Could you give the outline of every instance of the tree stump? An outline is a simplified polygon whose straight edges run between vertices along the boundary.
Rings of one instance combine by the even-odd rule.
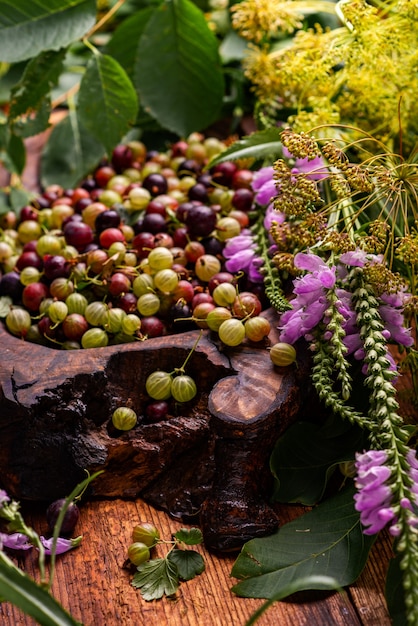
[[[1,361],[0,370],[0,470],[3,486],[15,499],[51,501],[66,494],[90,472],[105,470],[91,485],[91,497],[143,498],[179,519],[200,523],[208,548],[225,551],[238,548],[250,538],[272,532],[278,525],[277,516],[266,501],[270,480],[269,457],[278,437],[297,416],[302,403],[303,365],[276,368],[271,362],[266,346],[243,345],[233,349],[223,347],[212,333],[204,331],[186,368],[198,384],[198,396],[192,403],[176,406],[170,418],[156,423],[143,423],[142,418],[148,398],[144,382],[150,373],[158,369],[170,371],[182,365],[199,335],[196,331],[103,348],[64,351],[26,342],[11,336],[4,328],[0,328]],[[130,406],[139,416],[138,425],[129,432],[115,431],[110,416],[118,406]],[[277,341],[277,315],[270,310],[265,313],[272,323],[271,341]]]

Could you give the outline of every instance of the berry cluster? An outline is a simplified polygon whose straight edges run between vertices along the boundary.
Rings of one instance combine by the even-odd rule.
[[[3,216],[3,228],[0,240],[0,297],[9,307],[5,319],[6,327],[13,335],[48,346],[69,349],[102,347],[205,327],[218,333],[221,341],[230,346],[236,346],[244,340],[259,342],[267,336],[270,329],[267,321],[259,316],[265,304],[260,286],[249,283],[247,277],[227,272],[222,252],[226,242],[250,226],[255,203],[251,185],[254,173],[231,162],[223,162],[211,168],[206,167],[210,158],[224,149],[225,145],[217,139],[194,134],[185,141],[178,141],[165,152],[148,151],[143,143],[136,141],[116,147],[110,161],[103,162],[79,187],[69,190],[52,184],[20,211],[18,218],[11,212]]]

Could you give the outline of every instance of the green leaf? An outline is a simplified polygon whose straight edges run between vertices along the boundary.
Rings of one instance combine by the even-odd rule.
[[[65,188],[73,188],[93,169],[104,155],[105,151],[104,146],[91,136],[82,125],[75,114],[72,112],[61,121],[55,125],[41,157],[41,184],[45,187],[51,184],[58,184]]]
[[[140,39],[147,23],[154,12],[154,7],[149,7],[138,11],[121,23],[117,28],[108,43],[105,50],[107,54],[113,57],[125,70],[130,78],[134,80],[134,70],[137,57]]]
[[[0,550],[0,594],[1,598],[12,603],[43,626],[78,626],[80,623],[73,619],[48,592],[15,566],[13,562]]]
[[[11,208],[9,202],[9,194],[4,191],[4,190],[0,189],[0,215],[2,215],[8,212]],[[1,150],[0,152],[0,158],[1,156]]]
[[[277,601],[279,601],[299,591],[313,588],[327,590],[334,589],[336,590],[341,588],[336,580],[326,576],[312,576],[300,579],[284,586],[280,592],[276,594],[259,608],[250,618],[246,623],[245,626],[252,626],[261,616],[269,608]]]
[[[203,543],[203,536],[201,530],[198,528],[192,528],[190,529],[182,528],[174,534],[175,539],[187,545],[197,545]]]
[[[87,33],[96,22],[96,0],[50,0],[46,2],[42,0],[0,0],[0,59],[4,62],[14,63],[34,57],[46,50],[58,50],[77,40]]]
[[[26,162],[26,150],[22,138],[12,133],[10,135],[5,154],[0,155],[1,160],[4,160],[5,167],[11,172],[21,175],[24,169]]]
[[[181,136],[186,136],[193,131],[201,130],[217,119],[221,110],[224,91],[224,79],[218,51],[218,41],[209,28],[203,13],[189,0],[166,0],[156,9],[146,25],[139,41],[134,74],[134,82],[144,108],[165,128]]]
[[[276,533],[269,537],[253,540],[245,544],[233,567],[231,575],[242,580],[231,589],[239,596],[270,599],[285,591],[287,586],[297,584],[299,590],[308,589],[334,589],[334,583],[330,586],[315,582],[311,577],[324,576],[334,580],[341,587],[352,584],[360,574],[366,562],[375,537],[363,535],[358,513],[354,508],[353,496],[356,490],[352,486],[339,493],[300,518],[285,525]],[[303,579],[310,580],[308,584],[302,583]]]
[[[165,595],[170,596],[174,595],[178,589],[178,574],[176,565],[168,559],[156,558],[138,566],[138,572],[133,576],[132,585],[137,588],[140,588],[142,596],[146,601],[150,601],[160,599]]]
[[[0,318],[5,318],[8,314],[13,304],[13,299],[8,296],[1,296],[0,299]]]
[[[398,555],[390,560],[386,580],[385,593],[389,614],[392,620],[392,626],[406,626],[407,622],[405,599],[405,595],[402,583],[402,572],[400,568],[400,563],[402,556]]]
[[[248,42],[238,35],[237,31],[231,30],[223,39],[219,51],[224,63],[238,60],[239,61],[243,60],[248,53]]]
[[[364,438],[363,430],[341,420],[337,428],[330,428],[328,424],[320,425],[308,422],[298,422],[291,426],[277,442],[270,459],[270,468],[276,480],[272,497],[274,501],[290,503],[301,503],[309,506],[317,503],[322,497],[329,478],[336,466],[341,462],[352,460],[356,451],[360,449]],[[336,420],[332,418],[334,426]]]
[[[11,90],[9,117],[12,121],[22,115],[27,114],[34,110],[38,109],[50,92],[53,86],[57,84],[61,73],[63,69],[63,60],[67,51],[63,49],[57,52],[51,51],[46,51],[28,63],[21,79]]]
[[[16,213],[24,206],[28,204],[34,195],[22,188],[15,187],[11,187],[9,197],[10,209]]]
[[[251,158],[256,159],[269,159],[273,160],[279,158],[282,154],[281,131],[276,128],[270,128],[265,130],[256,132],[250,135],[244,137],[234,143],[209,163],[209,167],[225,161]]]
[[[177,566],[178,575],[182,580],[187,581],[202,573],[205,569],[205,565],[203,557],[198,552],[191,550],[173,549],[168,555],[168,559]]]
[[[38,104],[38,108],[35,113],[29,116],[20,118],[16,120],[13,120],[12,124],[13,132],[18,136],[24,138],[35,135],[45,130],[50,126],[49,121],[51,110],[51,102],[49,96],[47,96]]]
[[[94,137],[104,145],[109,155],[117,144],[135,121],[138,105],[137,95],[131,81],[122,66],[109,55],[95,54],[88,64],[80,85],[77,107],[77,111],[81,122],[90,133]]]

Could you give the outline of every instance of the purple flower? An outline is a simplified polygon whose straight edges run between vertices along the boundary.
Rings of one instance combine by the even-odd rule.
[[[414,504],[418,507],[418,462],[415,450],[410,449],[406,456],[408,463],[410,467],[409,472],[409,477],[412,483],[410,489],[412,494],[414,498]]]
[[[273,203],[267,207],[263,224],[265,229],[268,231],[271,229],[273,222],[281,224],[285,221],[285,214],[275,209]]]
[[[378,255],[370,254],[362,250],[357,248],[356,250],[343,253],[340,257],[340,262],[346,265],[354,267],[363,267],[367,263],[371,264],[382,263],[383,261],[383,255]]]
[[[357,453],[356,458],[355,465],[357,473],[355,484],[358,491],[354,496],[355,504],[355,509],[360,512],[360,520],[364,527],[363,533],[367,535],[371,535],[375,534],[385,527],[388,522],[392,521],[396,517],[391,505],[393,495],[391,488],[387,483],[391,475],[391,469],[385,465],[387,458],[387,452],[379,450],[370,450],[363,453]]]
[[[252,182],[252,189],[256,192],[255,196],[255,200],[259,205],[268,205],[278,193],[277,182],[274,178],[274,168],[271,166],[262,168],[257,172],[254,175]]]
[[[228,272],[235,273],[242,271],[248,274],[251,281],[259,283],[263,282],[263,276],[258,270],[263,264],[263,260],[257,256],[256,251],[257,247],[249,230],[244,230],[241,234],[235,237],[228,239],[223,251],[223,255],[227,260],[224,266]]]
[[[327,177],[329,173],[322,158],[323,157],[318,156],[313,159],[304,158],[304,159],[297,158],[295,159],[294,168],[299,172],[307,175],[313,180],[321,180]],[[286,147],[283,147],[283,154],[285,158],[292,159],[294,158],[293,156]]]
[[[293,290],[296,296],[291,303],[292,309],[284,313],[280,319],[280,341],[292,344],[300,338],[309,334],[322,319],[328,307],[328,302],[325,290],[333,287],[335,283],[335,268],[329,268],[320,257],[313,254],[298,253],[295,257],[294,262],[296,267],[311,272],[295,280]]]
[[[0,509],[6,504],[11,501],[6,491],[1,489],[0,490]]]
[[[66,538],[58,537],[55,550],[55,554],[59,555],[68,551],[76,547],[81,543],[82,538],[80,535],[79,537],[67,539]],[[45,549],[45,553],[48,555],[52,553],[53,538],[46,539],[41,535],[40,539]]]
[[[11,533],[13,534],[0,533],[0,540],[3,546],[7,548],[19,550],[25,550],[29,549],[34,546],[28,541],[27,536],[21,533]]]
[[[8,534],[4,533],[0,533],[0,544],[4,547],[16,550],[27,550],[33,548],[33,544],[29,542],[27,536],[21,533],[14,533]],[[68,539],[59,537],[56,544],[56,555],[61,554],[77,546],[81,543],[82,537]],[[50,555],[52,552],[52,548],[53,538],[47,539],[40,535],[40,540],[45,549],[45,554]]]
[[[409,347],[414,344],[414,340],[411,334],[411,331],[404,326],[404,317],[402,311],[389,304],[382,304],[379,308],[379,312],[385,324],[385,328],[390,334],[390,339],[399,344]]]

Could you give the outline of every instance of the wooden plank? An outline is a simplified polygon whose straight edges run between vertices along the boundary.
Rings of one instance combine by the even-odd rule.
[[[175,600],[164,599],[156,602],[145,602],[138,591],[130,585],[131,574],[124,566],[132,527],[142,521],[151,521],[158,527],[163,538],[170,539],[172,533],[186,525],[171,518],[140,500],[130,501],[117,499],[86,502],[82,507],[77,533],[84,535],[80,548],[58,557],[52,593],[75,617],[87,626],[220,626],[242,626],[264,601],[236,597],[230,590],[235,581],[230,574],[236,555],[218,556],[210,553],[202,547],[197,548],[205,559],[206,571],[194,580],[182,584]],[[258,626],[330,625],[335,626],[389,626],[390,622],[386,610],[383,596],[385,565],[390,555],[389,540],[384,537],[377,542],[371,558],[359,581],[344,593],[304,593],[272,606],[257,622]],[[0,605],[0,623],[4,626],[34,626],[35,622],[7,602]],[[38,505],[23,508],[25,519],[41,533],[46,533],[46,525],[43,512]],[[38,577],[35,554],[28,553],[20,563],[31,576]],[[302,512],[301,507],[285,507],[282,513],[282,521],[286,522]],[[159,546],[158,553],[161,557],[165,552]]]

